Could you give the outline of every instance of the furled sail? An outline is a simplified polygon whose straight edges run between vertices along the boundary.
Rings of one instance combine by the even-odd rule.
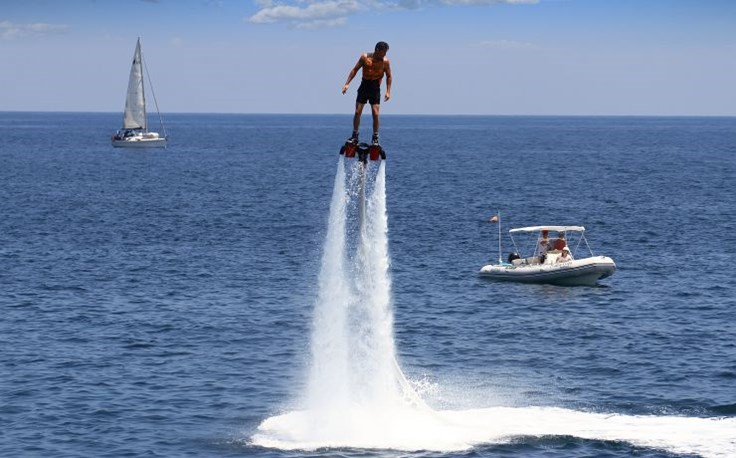
[[[146,131],[147,127],[143,75],[143,67],[142,63],[140,39],[137,42],[130,74],[123,120],[123,128],[128,129],[135,129],[140,128]]]

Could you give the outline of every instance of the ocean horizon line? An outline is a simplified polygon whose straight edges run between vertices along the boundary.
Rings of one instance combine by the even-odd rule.
[[[736,118],[736,114],[721,115],[705,114],[586,114],[499,114],[437,113],[382,113],[380,117],[463,117],[488,118],[492,117],[505,118],[711,118]],[[287,116],[324,117],[341,116],[352,117],[354,113],[286,113],[234,112],[162,112],[163,116],[175,115],[258,116]],[[0,114],[89,114],[120,115],[120,111],[71,111],[35,110],[0,110]],[[369,112],[366,116],[370,116]]]

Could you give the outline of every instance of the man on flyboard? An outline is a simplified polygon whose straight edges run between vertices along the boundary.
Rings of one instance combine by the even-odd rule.
[[[384,73],[386,77],[386,92],[383,100],[387,102],[390,98],[392,79],[389,60],[385,57],[389,47],[387,43],[381,41],[376,44],[374,52],[362,54],[356,64],[350,72],[346,82],[342,89],[342,94],[346,93],[349,85],[358,72],[362,68],[362,80],[358,89],[353,124],[353,132],[347,143],[358,144],[360,121],[364,105],[368,102],[371,106],[373,123],[373,130],[372,145],[379,146],[379,123],[380,98],[380,88]]]

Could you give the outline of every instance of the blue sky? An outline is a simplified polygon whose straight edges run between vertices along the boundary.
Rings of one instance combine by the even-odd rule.
[[[184,0],[0,0],[0,111],[121,111],[136,37],[142,36],[144,54],[162,112],[271,113],[351,113],[357,80],[346,96],[339,93],[349,71],[362,52],[370,51],[377,41],[387,41],[394,77],[392,100],[381,108],[385,114],[613,115],[736,115],[736,0]]]

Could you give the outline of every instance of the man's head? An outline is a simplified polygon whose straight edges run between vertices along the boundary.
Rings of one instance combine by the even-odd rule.
[[[375,46],[375,53],[378,57],[382,57],[381,58],[385,56],[389,48],[389,46],[386,42],[380,41]]]

